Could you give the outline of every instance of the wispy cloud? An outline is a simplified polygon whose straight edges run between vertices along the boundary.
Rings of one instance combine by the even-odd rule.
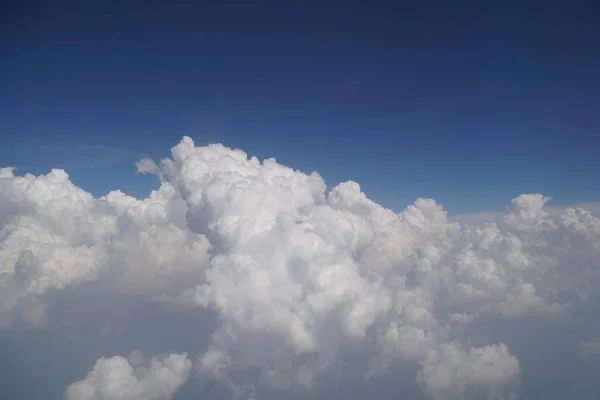
[[[584,357],[588,357],[600,355],[600,337],[589,340],[585,341],[580,341],[578,347],[580,352]]]
[[[135,162],[143,158],[151,156],[150,154],[137,150],[92,143],[70,143],[63,141],[59,143],[52,143],[44,140],[29,143],[27,152],[27,156],[23,162],[15,166],[21,170],[45,168],[52,166],[53,168],[74,169],[106,167],[120,165],[134,165]]]

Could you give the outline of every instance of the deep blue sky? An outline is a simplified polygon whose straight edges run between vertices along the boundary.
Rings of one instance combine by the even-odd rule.
[[[436,198],[452,212],[499,210],[520,192],[541,192],[554,197],[556,203],[600,200],[600,45],[600,7],[593,2],[391,1],[78,1],[20,1],[3,8],[0,74],[0,164],[19,167],[19,172],[45,172],[51,167],[65,167],[76,183],[99,196],[114,187],[141,197],[155,184],[151,178],[135,176],[135,160],[144,155],[162,157],[186,134],[201,144],[221,142],[262,158],[274,156],[281,162],[308,172],[316,168],[331,185],[350,178],[359,182],[370,197],[398,210],[419,196]]]

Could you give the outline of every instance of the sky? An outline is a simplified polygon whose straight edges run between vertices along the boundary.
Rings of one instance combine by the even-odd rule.
[[[38,400],[301,400],[317,399],[504,400],[596,400],[600,394],[600,323],[596,315],[600,297],[600,214],[598,106],[600,98],[598,5],[588,2],[505,3],[487,2],[422,2],[406,5],[389,2],[238,2],[23,1],[10,3],[1,14],[0,165],[0,398]]]
[[[412,3],[337,1],[180,2],[147,1],[143,7],[134,1],[39,2],[11,2],[3,14],[1,115],[0,130],[4,139],[0,156],[4,164],[40,174],[56,166],[67,169],[74,181],[99,196],[117,187],[137,197],[146,196],[154,182],[135,176],[134,162],[143,156],[161,157],[186,134],[201,144],[221,143],[263,158],[271,157],[308,173],[316,169],[331,184],[350,179],[357,180],[371,197],[399,212],[418,197],[434,197],[454,213],[503,210],[505,202],[523,192],[551,194],[556,205],[599,200],[597,149],[600,125],[596,111],[600,98],[600,54],[596,51],[598,6],[592,2],[517,3],[424,1]]]

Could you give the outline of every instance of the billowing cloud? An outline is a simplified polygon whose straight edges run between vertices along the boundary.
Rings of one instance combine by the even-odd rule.
[[[0,303],[5,322],[22,314],[30,320],[40,321],[44,315],[44,295],[87,282],[95,282],[122,293],[134,292],[181,306],[208,308],[216,314],[220,324],[196,360],[195,370],[201,381],[222,383],[239,396],[255,396],[266,390],[312,389],[329,376],[344,372],[349,357],[367,380],[406,364],[418,365],[417,383],[432,400],[477,396],[502,399],[514,398],[523,372],[517,355],[502,341],[472,345],[466,333],[480,319],[546,318],[557,321],[597,293],[600,264],[600,220],[582,207],[547,211],[548,198],[538,194],[524,194],[514,199],[503,215],[488,223],[465,227],[449,218],[445,210],[432,199],[419,199],[399,214],[370,201],[356,182],[344,182],[329,190],[318,173],[304,174],[269,160],[262,161],[221,145],[198,147],[187,137],[172,149],[172,158],[160,161],[141,160],[137,170],[159,176],[162,187],[141,201],[115,191],[97,199],[72,184],[61,169],[42,176],[15,176],[11,168],[0,171],[1,262]]]
[[[169,400],[188,378],[192,367],[192,362],[187,358],[187,354],[171,354],[165,357],[153,357],[147,360],[140,352],[135,351],[127,358],[119,356],[99,359],[84,380],[73,383],[66,389],[66,400]]]
[[[53,170],[46,175],[36,176],[28,174],[22,177],[16,176],[11,168],[0,169],[0,323],[7,325],[12,308],[21,300],[23,304],[28,304],[24,316],[36,323],[44,318],[43,306],[36,300],[50,290],[58,290],[87,281],[102,278],[110,279],[127,290],[144,290],[175,280],[185,280],[189,274],[201,274],[199,267],[206,262],[208,243],[203,236],[191,232],[186,228],[185,215],[180,212],[179,199],[170,185],[163,185],[142,202],[116,190],[98,199],[72,184],[63,170]]]

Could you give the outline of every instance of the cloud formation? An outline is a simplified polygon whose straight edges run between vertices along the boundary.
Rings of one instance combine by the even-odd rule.
[[[84,380],[71,384],[66,390],[66,400],[169,400],[188,378],[192,367],[192,362],[187,358],[187,354],[171,354],[165,357],[153,357],[147,361],[141,353],[136,351],[127,358],[119,356],[99,359]]]
[[[406,363],[418,365],[417,383],[432,400],[468,396],[503,399],[515,398],[522,370],[518,359],[503,342],[471,345],[465,332],[480,319],[549,318],[555,320],[587,301],[597,291],[600,266],[600,220],[583,208],[569,208],[553,213],[546,212],[547,196],[526,193],[514,199],[503,216],[490,223],[469,227],[450,220],[443,208],[432,199],[420,199],[399,214],[370,201],[355,182],[344,182],[329,190],[318,173],[304,174],[269,160],[262,161],[218,144],[198,148],[187,136],[172,149],[172,157],[161,161],[143,160],[138,163],[139,172],[157,174],[162,185],[145,200],[137,200],[117,191],[96,199],[71,183],[62,169],[40,176],[16,176],[10,167],[0,170],[0,316],[5,326],[22,319],[39,323],[44,322],[44,295],[92,281],[123,293],[133,292],[180,306],[207,308],[214,311],[220,323],[194,364],[199,380],[223,383],[239,396],[254,396],[265,390],[312,389],[328,376],[344,370],[348,356],[367,380]],[[114,377],[137,397],[152,385],[127,360],[115,357],[99,360],[87,379],[68,388],[68,392],[99,399],[101,388]]]
[[[50,290],[58,290],[87,281],[105,278],[128,291],[146,290],[203,273],[197,268],[206,262],[208,243],[203,236],[190,232],[186,227],[185,217],[180,211],[179,199],[171,187],[164,185],[141,202],[116,190],[98,199],[72,184],[63,170],[53,170],[46,175],[36,176],[31,175],[15,176],[12,168],[2,168],[0,172],[0,223],[1,229],[0,264],[0,323],[7,326],[13,309],[20,300],[24,307],[23,316],[33,322],[41,322],[44,316],[43,305],[36,300]]]

